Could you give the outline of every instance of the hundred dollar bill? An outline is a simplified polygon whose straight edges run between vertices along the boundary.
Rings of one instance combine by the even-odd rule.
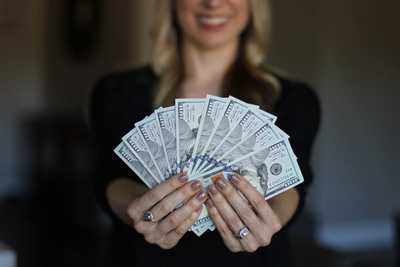
[[[208,140],[211,135],[216,127],[218,122],[222,115],[227,102],[228,102],[227,98],[220,97],[208,95],[204,106],[201,123],[200,124],[199,129],[191,159],[189,169],[189,174],[191,174],[192,168],[197,162],[199,155],[203,151]]]
[[[217,163],[220,158],[229,150],[237,144],[241,142],[251,135],[253,134],[265,124],[265,117],[260,115],[256,110],[250,109],[246,113],[241,119],[234,129],[226,136],[224,138],[215,148],[209,155],[209,160],[208,165],[198,170],[199,174],[205,170],[210,169],[210,167]],[[272,123],[272,119],[267,121]]]
[[[257,115],[264,117],[264,120],[267,121],[271,122],[272,124],[276,124],[275,123],[277,119],[278,118],[274,115],[261,109],[255,109],[253,110],[259,114]]]
[[[282,139],[281,134],[276,130],[276,126],[268,122],[264,122],[261,127],[258,127],[258,129],[235,144],[225,150],[223,155],[219,155],[207,168],[203,173],[210,171],[210,170],[219,166],[223,166],[228,164],[232,161],[254,152],[259,149],[263,147],[267,147],[272,144]]]
[[[150,173],[135,154],[129,149],[125,143],[121,142],[114,150],[115,153],[122,159],[149,188],[152,188],[158,184],[158,182]]]
[[[171,176],[171,172],[168,165],[167,156],[164,149],[163,142],[161,138],[161,134],[156,115],[154,112],[148,118],[138,122],[135,125],[138,130],[139,131],[148,150],[152,159],[153,160],[162,180],[164,180]]]
[[[178,172],[185,170],[189,167],[189,161],[191,157],[194,147],[197,135],[203,109],[205,101],[205,99],[200,99],[190,98],[188,99],[176,99],[175,103],[176,121],[176,141],[177,147],[176,151],[177,155]]]
[[[213,171],[203,175],[203,180],[211,179],[216,174],[221,172],[230,173],[236,173],[247,178],[260,192],[264,192],[264,197],[268,199],[289,189],[296,186],[304,181],[301,171],[289,142],[287,139],[283,139],[265,149],[257,151],[251,154],[251,156],[244,157]],[[204,183],[210,183],[210,181],[204,181]]]
[[[141,135],[137,128],[135,127],[127,134],[123,137],[122,138],[123,141],[128,147],[137,157],[142,163],[150,173],[158,182],[159,182],[163,181],[156,166]]]
[[[268,149],[263,149],[251,154],[251,156],[244,157],[235,161],[228,165],[212,171],[202,176],[203,184],[209,184],[213,183],[216,177],[220,177],[221,172],[223,172],[225,178],[232,174],[237,173],[244,177],[267,199],[271,198],[296,186],[304,181],[302,174],[293,152],[287,139],[283,139],[278,142],[268,147]],[[209,215],[204,214],[197,220],[208,226],[210,219],[206,217]]]
[[[196,174],[209,162],[210,158],[209,156],[225,137],[231,133],[239,122],[245,115],[249,109],[255,107],[249,107],[249,104],[230,96],[226,105],[225,106],[223,113],[217,124],[218,125],[214,130],[200,155],[199,159],[193,169],[192,173]]]
[[[155,113],[156,113],[157,119],[159,125],[163,147],[165,152],[168,165],[172,175],[177,174],[177,158],[176,147],[177,149],[176,142],[176,119],[175,108],[173,105],[172,107],[162,108],[157,109]]]

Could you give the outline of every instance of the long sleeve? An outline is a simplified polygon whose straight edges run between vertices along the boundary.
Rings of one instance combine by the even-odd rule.
[[[135,123],[149,113],[151,109],[151,94],[152,76],[148,76],[148,71],[139,70],[137,71],[112,74],[102,78],[96,84],[92,93],[91,100],[89,107],[89,116],[90,126],[97,153],[96,175],[93,182],[95,195],[100,205],[112,218],[116,218],[111,210],[106,197],[107,186],[115,179],[121,177],[127,177],[135,180],[140,181],[136,176],[113,152],[114,148],[122,141],[121,139],[129,130],[133,128]]]
[[[304,178],[304,182],[296,188],[298,189],[300,196],[300,203],[295,215],[294,218],[301,212],[304,207],[307,191],[313,180],[313,175],[310,160],[311,162],[311,156],[313,144],[319,127],[320,121],[321,110],[318,98],[312,88],[305,84],[284,80],[282,83],[282,94],[276,106],[276,114],[278,117],[277,125],[283,129],[290,137],[290,143],[294,152],[298,158],[298,162]]]

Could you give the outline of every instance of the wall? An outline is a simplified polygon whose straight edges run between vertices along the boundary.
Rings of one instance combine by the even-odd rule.
[[[54,1],[48,0],[28,1],[16,0],[10,2],[16,15],[10,23],[0,26],[0,102],[0,197],[9,196],[20,196],[29,191],[30,185],[27,178],[29,174],[27,168],[31,161],[30,150],[24,135],[24,121],[28,118],[42,114],[53,116],[59,115],[80,118],[86,111],[88,98],[95,82],[99,77],[114,70],[137,64],[137,57],[132,55],[138,50],[135,43],[132,29],[138,25],[132,14],[140,13],[140,9],[136,6],[138,2],[126,1],[103,1],[100,30],[92,56],[84,60],[79,60],[72,57],[68,46],[66,32],[66,15],[67,1]]]
[[[1,61],[0,72],[0,145],[1,149],[0,158],[0,195],[20,193],[26,189],[22,184],[20,178],[22,174],[21,169],[24,165],[25,156],[28,152],[23,145],[20,120],[32,113],[36,112],[43,105],[42,90],[44,83],[44,69],[43,65],[44,57],[44,21],[45,5],[43,0],[37,1],[13,1],[15,9],[19,11],[14,13],[9,23],[0,25],[0,57]]]
[[[276,19],[275,44],[271,59],[273,63],[310,82],[317,90],[322,102],[323,112],[323,120],[316,146],[313,160],[316,177],[309,203],[309,207],[318,221],[317,238],[324,244],[341,249],[367,248],[377,246],[391,246],[393,242],[393,214],[400,211],[399,180],[397,171],[400,128],[395,115],[400,114],[400,107],[396,104],[400,98],[400,80],[398,76],[400,69],[400,39],[396,17],[400,5],[398,1],[386,1],[384,5],[376,1],[307,1],[303,6],[294,6],[292,1],[274,1]]]

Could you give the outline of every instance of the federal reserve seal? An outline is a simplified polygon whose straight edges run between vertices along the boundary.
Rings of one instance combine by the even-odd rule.
[[[272,165],[270,169],[270,172],[274,175],[279,175],[282,171],[282,165],[279,163],[276,163],[272,164]]]

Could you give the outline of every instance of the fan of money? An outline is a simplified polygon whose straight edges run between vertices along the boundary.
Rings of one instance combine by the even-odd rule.
[[[207,98],[197,99],[189,98],[175,99],[175,106],[157,109],[150,115],[135,124],[134,128],[122,138],[122,142],[113,150],[135,173],[150,189],[172,176],[183,171],[187,172],[190,180],[199,179],[205,188],[212,183],[212,177],[222,173],[226,178],[229,174],[237,173],[245,177],[267,199],[283,192],[303,182],[303,178],[295,156],[291,148],[288,135],[275,125],[276,116],[262,110],[258,106],[247,103],[231,96],[226,98],[208,95]],[[191,230],[199,236],[209,229],[214,231],[215,227],[204,206],[201,215]]]

